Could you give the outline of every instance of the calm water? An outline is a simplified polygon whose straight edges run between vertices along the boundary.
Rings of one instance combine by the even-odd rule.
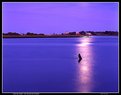
[[[118,90],[118,37],[113,36],[115,37],[110,36],[110,37],[105,36],[105,37],[99,36],[101,37],[94,37],[72,38],[25,38],[3,39],[3,91],[6,92],[117,92]],[[82,58],[81,62],[79,64],[78,61],[78,56],[79,52],[81,54]]]

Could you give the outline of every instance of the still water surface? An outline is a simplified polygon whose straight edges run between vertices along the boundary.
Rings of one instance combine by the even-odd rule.
[[[101,37],[103,36],[98,37],[92,36],[94,37],[72,38],[19,38],[3,39],[3,65],[2,63],[3,69],[3,91],[6,92],[117,92],[118,90],[118,37],[112,36],[108,37],[108,36]],[[78,61],[78,56],[79,52],[81,54],[82,58],[81,62],[79,64]]]

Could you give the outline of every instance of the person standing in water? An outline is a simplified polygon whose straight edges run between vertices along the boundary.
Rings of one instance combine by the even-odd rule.
[[[79,53],[78,55],[79,59],[78,61],[79,63],[82,59],[81,55]]]

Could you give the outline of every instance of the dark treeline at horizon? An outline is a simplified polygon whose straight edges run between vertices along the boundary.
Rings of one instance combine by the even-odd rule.
[[[116,32],[117,33],[119,31],[83,31],[77,32],[73,31],[75,32],[67,32],[58,34],[56,33],[50,34],[53,35],[64,35],[68,34],[72,35],[79,34],[92,33],[90,34],[101,33],[107,33],[105,34],[111,33],[115,33]],[[24,33],[10,32],[6,32],[8,33],[3,33],[3,35],[47,35],[43,33],[34,33],[30,32]]]

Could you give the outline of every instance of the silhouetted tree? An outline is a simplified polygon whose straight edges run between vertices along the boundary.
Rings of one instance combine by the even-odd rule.
[[[27,32],[26,35],[36,35],[38,34]]]
[[[69,35],[76,35],[76,32],[69,32]]]
[[[13,32],[9,32],[4,35],[21,35],[19,33]]]
[[[84,35],[87,33],[83,31],[80,31],[79,34]]]

